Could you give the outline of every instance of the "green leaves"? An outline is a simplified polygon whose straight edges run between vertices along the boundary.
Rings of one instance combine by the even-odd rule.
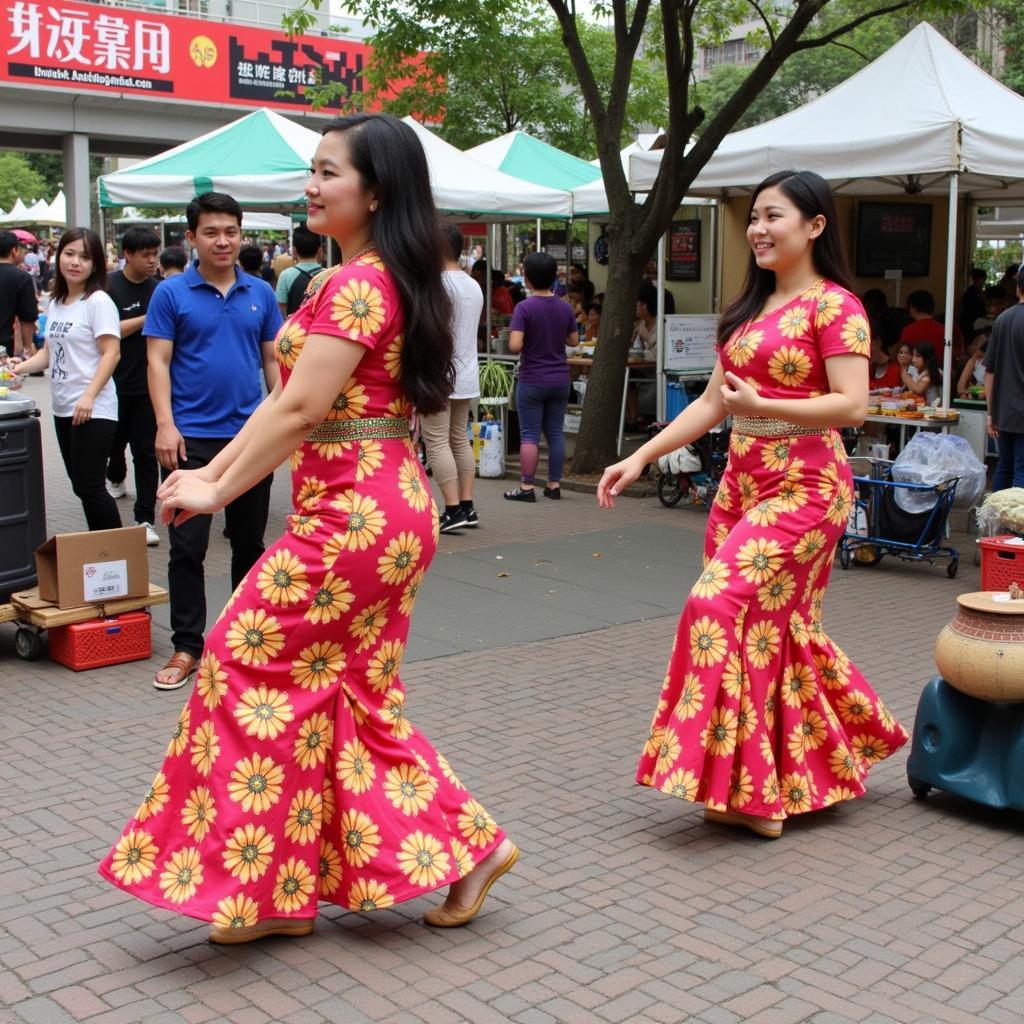
[[[43,177],[31,167],[24,157],[14,152],[2,152],[0,156],[0,206],[5,210],[9,210],[17,198],[21,197],[27,206],[33,201],[44,197],[44,193],[51,192],[44,198],[53,199],[52,190],[48,189]]]
[[[512,373],[508,364],[503,362],[489,361],[480,364],[479,371],[479,379],[481,399],[481,404],[487,405],[486,399],[502,398],[507,400],[511,392],[512,384]]]

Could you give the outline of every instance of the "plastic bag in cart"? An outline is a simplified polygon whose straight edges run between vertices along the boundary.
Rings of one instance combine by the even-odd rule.
[[[689,445],[682,447],[659,458],[657,464],[660,472],[666,474],[690,474],[699,472],[702,468],[702,462],[699,454],[693,446]]]
[[[986,483],[986,470],[984,464],[978,459],[967,440],[956,435],[918,431],[896,459],[892,467],[892,477],[896,482],[923,484],[934,487],[952,478],[959,478],[953,507],[968,508],[974,506],[984,491]],[[923,512],[935,506],[936,495],[930,492],[896,488],[894,497],[896,502],[903,511],[913,513]]]

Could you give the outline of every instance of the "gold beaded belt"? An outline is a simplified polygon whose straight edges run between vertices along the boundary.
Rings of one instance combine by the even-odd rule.
[[[785,437],[818,434],[826,432],[831,428],[805,426],[774,418],[737,415],[733,417],[732,428],[733,432],[751,437],[766,438]]]
[[[409,439],[409,421],[403,417],[367,417],[355,419],[323,421],[306,439],[310,443],[327,442],[350,442],[373,439]]]

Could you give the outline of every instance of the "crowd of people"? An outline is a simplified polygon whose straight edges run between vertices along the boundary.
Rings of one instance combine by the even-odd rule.
[[[49,368],[58,443],[92,529],[120,522],[104,480],[116,436],[133,448],[151,414],[162,521],[168,531],[173,655],[153,682],[161,690],[196,682],[152,786],[99,868],[108,881],[152,904],[209,922],[211,942],[228,943],[312,932],[319,900],[362,911],[384,908],[446,886],[448,896],[423,919],[433,927],[465,926],[478,914],[490,888],[518,859],[520,851],[408,717],[400,672],[413,608],[442,531],[477,525],[464,425],[477,359],[475,334],[484,294],[459,266],[463,237],[439,227],[422,146],[410,126],[388,115],[354,114],[326,124],[307,186],[309,236],[330,236],[339,246],[339,265],[319,273],[309,238],[295,248],[295,275],[280,267],[274,292],[259,266],[240,266],[242,210],[232,197],[209,191],[187,206],[188,238],[197,259],[156,284],[153,235],[125,236],[125,266],[110,278],[100,239],[84,227],[61,236],[43,348],[14,367],[19,375]],[[716,366],[702,395],[638,451],[604,471],[597,500],[605,508],[655,459],[733,417],[729,461],[705,530],[703,568],[686,601],[635,778],[674,798],[704,804],[706,820],[778,839],[787,819],[862,796],[869,769],[904,745],[908,735],[861,673],[822,629],[822,605],[835,552],[855,498],[840,428],[861,424],[889,326],[852,292],[831,191],[813,172],[785,171],[764,180],[750,199],[747,279],[718,322]],[[511,307],[510,348],[519,352],[524,476],[508,500],[534,502],[537,436],[547,432],[551,452],[546,497],[560,497],[559,425],[568,384],[565,352],[580,343],[579,311],[556,293],[558,267],[551,255],[532,253],[522,267],[532,295]],[[1019,374],[1024,368],[1024,276],[1014,308],[997,316],[982,364],[995,429],[1015,465],[1024,463]],[[894,357],[900,380],[928,390],[940,383],[928,295],[912,294]],[[207,631],[203,565],[213,514],[225,511],[234,593]],[[280,537],[264,548],[271,474],[286,459],[291,469],[293,510]],[[408,429],[414,408],[421,416],[445,510],[439,515]],[[641,320],[658,315],[658,288],[644,286]],[[140,399],[144,364],[148,412],[129,400],[122,432],[120,396]]]

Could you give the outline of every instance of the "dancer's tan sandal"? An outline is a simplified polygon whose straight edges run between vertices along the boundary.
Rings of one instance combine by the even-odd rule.
[[[299,937],[311,934],[314,929],[314,918],[269,918],[252,925],[238,928],[211,926],[208,937],[210,942],[218,944],[241,944],[272,936],[284,936]]]
[[[440,906],[424,913],[424,922],[433,927],[459,927],[467,924],[477,915],[492,885],[513,867],[520,855],[519,849],[513,845],[512,852],[491,874],[474,903],[468,909],[451,905],[447,900]]]
[[[781,837],[783,829],[783,821],[764,818],[732,811],[720,811],[707,808],[705,812],[705,820],[711,823],[744,827],[764,838],[775,839]]]

